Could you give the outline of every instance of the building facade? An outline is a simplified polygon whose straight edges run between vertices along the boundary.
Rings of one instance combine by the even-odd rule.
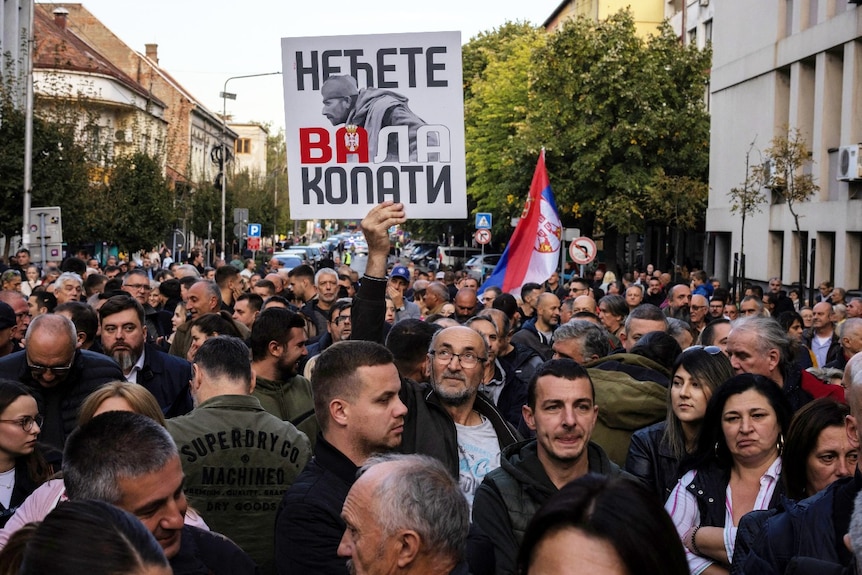
[[[555,31],[569,19],[584,17],[596,21],[601,21],[618,12],[627,8],[631,9],[634,17],[637,33],[642,37],[655,32],[667,15],[666,10],[667,0],[564,0],[543,23],[543,27],[550,32]]]
[[[775,136],[786,134],[788,129],[798,129],[812,153],[804,172],[810,172],[820,189],[809,201],[799,205],[802,243],[809,274],[806,284],[829,280],[850,290],[862,286],[862,156],[859,149],[862,138],[862,8],[846,0],[716,0],[714,9],[713,62],[711,81],[711,109],[710,194],[707,215],[707,267],[725,280],[731,276],[734,257],[741,250],[741,217],[732,211],[731,189],[740,186],[746,178],[745,167],[746,153],[751,150],[752,163],[758,162]],[[773,276],[781,276],[786,285],[798,278],[801,262],[794,222],[787,206],[770,189],[763,189],[766,201],[760,212],[747,216],[744,243],[748,278],[763,281]]]
[[[232,168],[235,172],[248,171],[251,178],[263,178],[267,176],[267,144],[268,132],[265,127],[257,123],[241,123],[229,122],[229,126],[237,135],[234,148],[234,164]]]

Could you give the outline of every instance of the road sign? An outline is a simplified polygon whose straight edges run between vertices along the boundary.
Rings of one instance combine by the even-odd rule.
[[[486,229],[480,229],[476,231],[475,236],[476,242],[481,245],[485,245],[490,243],[491,239],[491,234],[490,230]]]
[[[572,242],[569,247],[569,253],[573,261],[577,264],[583,265],[591,262],[595,259],[597,250],[596,245],[593,240],[587,237],[579,237]]]
[[[249,237],[247,240],[247,249],[253,251],[259,251],[260,249],[261,238],[258,236],[253,237]]]
[[[248,226],[248,237],[251,238],[255,237],[260,238],[261,234],[262,225],[258,223],[249,223]]]
[[[248,208],[234,208],[233,213],[234,219],[234,223],[239,224],[247,222],[248,218]]]
[[[477,230],[484,229],[490,229],[492,226],[492,213],[477,213],[475,226]]]

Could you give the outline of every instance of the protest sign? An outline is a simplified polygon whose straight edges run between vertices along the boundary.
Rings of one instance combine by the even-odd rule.
[[[291,219],[361,219],[372,206],[386,200],[403,202],[410,218],[441,219],[466,218],[466,187],[460,33],[456,32],[289,38],[282,38],[286,144],[287,150]]]

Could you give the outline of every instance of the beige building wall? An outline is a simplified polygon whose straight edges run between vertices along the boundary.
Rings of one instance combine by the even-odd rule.
[[[267,142],[268,132],[261,124],[251,123],[240,124],[232,122],[228,125],[237,135],[234,154],[235,162],[234,170],[239,172],[247,169],[253,177],[267,177]]]
[[[582,16],[597,21],[603,20],[616,13],[628,7],[632,10],[638,34],[643,37],[654,33],[665,17],[665,5],[667,0],[567,0],[562,2],[543,24],[548,31],[554,31],[564,24],[566,20]]]
[[[811,265],[815,283],[828,279],[845,288],[858,289],[862,283],[862,182],[838,181],[839,146],[859,144],[861,140],[860,103],[862,99],[862,10],[844,0],[721,0],[715,2],[711,94],[710,198],[707,215],[708,265],[728,280],[734,255],[741,247],[741,217],[732,213],[729,190],[745,180],[745,153],[753,144],[752,163],[758,163],[773,137],[782,133],[786,127],[799,128],[812,151],[811,173],[822,190],[809,201],[799,206],[806,253],[816,246],[816,256]],[[779,274],[786,284],[797,280],[799,267],[794,221],[786,205],[774,202],[771,191],[764,190],[768,200],[761,212],[746,219],[745,238],[747,277],[762,281]]]

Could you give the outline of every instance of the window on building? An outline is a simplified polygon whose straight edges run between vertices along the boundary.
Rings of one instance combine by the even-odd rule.
[[[691,45],[696,46],[697,44],[697,28],[693,28],[688,31],[688,43]]]
[[[704,22],[704,40],[706,44],[712,41],[713,27],[713,20],[709,19]]]
[[[240,138],[235,141],[235,154],[251,154],[251,140],[248,138]]]

